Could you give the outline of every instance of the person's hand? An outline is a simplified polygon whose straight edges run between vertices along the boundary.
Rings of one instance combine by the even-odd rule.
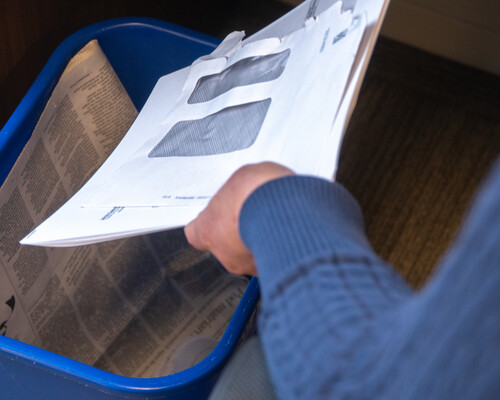
[[[281,165],[269,162],[245,166],[236,171],[210,201],[207,207],[200,213],[198,217],[185,227],[185,233],[189,243],[194,247],[200,250],[208,250],[215,256],[228,271],[237,274],[258,275],[253,257],[242,241],[239,232],[239,218],[241,209],[245,201],[251,193],[260,186],[268,181],[289,175],[294,175],[293,171]]]

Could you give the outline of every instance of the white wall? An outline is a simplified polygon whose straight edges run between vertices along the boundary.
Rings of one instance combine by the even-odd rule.
[[[387,37],[438,55],[490,72],[500,75],[500,0],[392,0],[388,10],[381,34]],[[286,3],[294,5],[299,4],[302,0],[280,0]]]
[[[381,33],[385,36],[456,61],[500,75],[500,1],[496,0],[392,0]]]

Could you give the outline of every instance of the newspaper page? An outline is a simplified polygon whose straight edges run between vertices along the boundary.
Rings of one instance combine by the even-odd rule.
[[[92,41],[70,61],[51,97],[29,141],[0,190],[0,334],[10,337],[112,372],[129,376],[148,377],[176,372],[189,367],[199,361],[215,347],[245,290],[248,280],[228,275],[209,254],[196,251],[188,245],[181,230],[69,249],[45,248],[19,245],[19,240],[39,223],[50,215],[81,187],[109,155],[137,116],[136,109],[96,41]]]

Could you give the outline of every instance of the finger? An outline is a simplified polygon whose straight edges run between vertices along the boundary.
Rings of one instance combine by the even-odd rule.
[[[197,218],[186,225],[184,229],[185,235],[189,244],[195,248],[202,251],[208,250],[208,246],[203,239],[200,232],[201,230],[200,225],[199,218]]]
[[[252,261],[246,261],[242,262],[238,262],[240,263],[233,262],[227,266],[223,264],[226,269],[230,272],[237,275],[245,275],[258,276],[257,269],[254,262]]]
[[[236,255],[237,254],[230,255],[216,251],[213,255],[217,258],[222,265],[228,272],[239,275],[248,275],[257,276],[257,270],[254,259],[250,252]]]

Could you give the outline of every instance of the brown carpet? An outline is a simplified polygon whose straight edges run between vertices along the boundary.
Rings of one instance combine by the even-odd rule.
[[[500,78],[441,59],[380,37],[371,61],[358,103],[344,140],[339,167],[338,177],[360,202],[365,215],[368,235],[375,249],[382,257],[395,265],[413,286],[418,287],[422,285],[455,236],[476,189],[500,152]]]
[[[476,189],[500,151],[500,78],[428,54],[380,37],[374,52],[357,105],[344,140],[337,179],[351,191],[361,204],[365,216],[367,233],[376,251],[385,259],[393,264],[414,287],[420,287],[431,273],[455,235]],[[222,37],[234,29],[244,29],[250,34],[287,11],[288,7],[278,2],[256,0],[252,2],[240,1],[218,34]]]

